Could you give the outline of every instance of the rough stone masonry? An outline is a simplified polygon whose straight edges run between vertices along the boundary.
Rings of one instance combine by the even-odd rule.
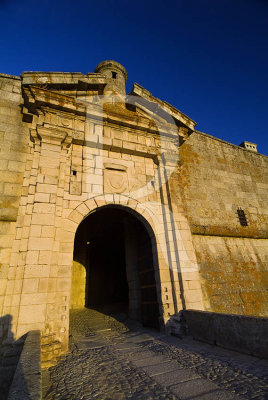
[[[158,326],[163,331],[172,325],[172,319],[182,308],[267,317],[268,226],[267,221],[268,157],[258,153],[254,143],[246,142],[237,146],[197,131],[193,120],[166,102],[160,100],[135,82],[129,95],[124,92],[128,73],[122,65],[114,61],[104,61],[97,66],[94,73],[36,72],[25,72],[19,77],[0,74],[0,134],[1,138],[0,161],[1,178],[0,241],[1,260],[0,273],[0,336],[8,342],[17,339],[30,330],[40,329],[43,343],[43,363],[49,364],[68,348],[69,309],[108,302],[124,302],[131,316],[149,326]]]

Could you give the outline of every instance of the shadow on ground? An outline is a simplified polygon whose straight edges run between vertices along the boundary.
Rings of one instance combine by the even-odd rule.
[[[0,318],[0,327],[2,330],[3,334],[0,341],[0,400],[6,400],[8,397],[9,391],[16,369],[18,365],[20,356],[26,338],[26,334],[18,340],[14,341],[14,336],[12,332],[12,315],[6,315]]]

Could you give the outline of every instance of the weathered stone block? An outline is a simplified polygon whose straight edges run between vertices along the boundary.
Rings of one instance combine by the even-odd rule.
[[[30,324],[33,326],[36,323],[44,322],[45,318],[46,304],[37,304],[33,305],[25,305],[20,307],[19,318],[19,322],[21,325]]]
[[[30,237],[28,245],[28,249],[31,250],[50,250],[52,249],[53,239],[51,238],[34,238]]]
[[[34,279],[28,278],[28,279],[24,279],[23,284],[23,293],[36,293],[38,289],[39,278],[32,278]]]

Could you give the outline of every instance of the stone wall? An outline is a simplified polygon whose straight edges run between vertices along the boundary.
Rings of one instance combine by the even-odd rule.
[[[193,234],[201,234],[246,237],[258,237],[267,238],[268,234],[267,222],[268,212],[267,196],[268,190],[268,157],[239,147],[201,133],[196,132],[191,135],[187,141],[180,146],[180,159],[181,167],[179,181],[182,197],[189,222]],[[244,210],[248,220],[248,227],[240,226],[236,212],[238,206]]]
[[[73,261],[72,276],[71,290],[70,299],[70,309],[81,308],[85,307],[86,282],[86,270],[85,266],[77,261]]]
[[[193,241],[200,267],[201,275],[203,282],[203,286],[209,305],[208,309],[217,312],[235,313],[249,315],[264,316],[268,316],[268,298],[267,294],[268,284],[267,280],[268,258],[268,252],[267,239],[256,239],[229,237],[205,236],[194,236]]]
[[[21,106],[22,102],[21,91],[21,81],[19,77],[2,74],[0,74],[0,139],[1,143],[0,152],[0,264],[0,315],[2,315],[3,306],[8,307],[8,312],[12,315],[17,314],[18,300],[18,296],[13,297],[9,296],[13,291],[11,286],[15,284],[8,282],[8,276],[10,279],[15,270],[8,270],[10,263],[10,258],[13,241],[15,237],[15,228],[21,194],[25,188],[22,186],[26,160],[29,137],[28,130],[22,121]],[[26,228],[22,230],[18,234],[23,236]],[[0,326],[0,337],[1,335],[1,330],[7,328]],[[5,294],[8,296],[4,299]]]
[[[182,199],[187,217],[190,224],[194,246],[199,264],[203,290],[206,300],[206,308],[211,311],[263,316],[268,315],[267,283],[268,257],[268,158],[222,141],[196,131],[180,148],[180,158],[181,168],[178,176],[179,184],[177,191],[177,199]],[[249,226],[241,226],[237,214],[238,207],[244,209]]]

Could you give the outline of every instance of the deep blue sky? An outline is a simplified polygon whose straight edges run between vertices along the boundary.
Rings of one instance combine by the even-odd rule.
[[[99,1],[81,0],[0,0],[0,47],[1,51],[0,72],[17,75],[24,71],[67,71],[92,72],[98,63],[106,59],[113,59],[124,65],[128,72],[129,78],[127,87],[129,91],[133,82],[138,82],[157,97],[167,101],[198,122],[197,129],[235,144],[240,144],[244,139],[257,143],[259,152],[268,155],[267,107],[268,85],[267,75],[268,67],[268,0],[134,0],[103,0]]]

